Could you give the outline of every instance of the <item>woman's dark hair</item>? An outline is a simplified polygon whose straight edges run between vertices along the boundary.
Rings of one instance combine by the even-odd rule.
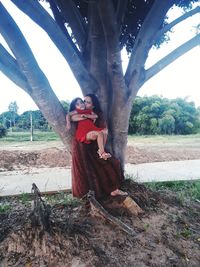
[[[96,113],[101,113],[102,112],[99,101],[96,95],[94,94],[88,94],[84,96],[86,97],[90,97],[92,101],[93,107],[94,105],[93,111]]]
[[[78,100],[81,100],[83,103],[83,101],[80,97],[76,97],[78,98],[73,99],[71,103],[70,104],[69,108],[69,112],[74,111],[76,108],[76,104]]]

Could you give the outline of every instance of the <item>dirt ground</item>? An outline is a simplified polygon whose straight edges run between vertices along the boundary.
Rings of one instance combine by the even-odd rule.
[[[46,266],[59,267],[63,266],[76,267],[102,267],[106,266],[111,267],[136,267],[140,266],[145,267],[151,266],[160,267],[172,266],[183,267],[189,266],[194,267],[199,267],[200,255],[199,251],[200,247],[200,207],[198,203],[189,201],[181,202],[171,193],[161,192],[154,193],[146,189],[143,185],[139,185],[127,180],[123,187],[129,194],[140,206],[145,213],[135,216],[124,209],[113,209],[108,211],[113,215],[135,231],[134,235],[127,234],[118,227],[101,217],[92,215],[91,210],[86,201],[76,202],[71,202],[71,204],[62,204],[58,203],[50,206],[50,219],[48,229],[45,231],[39,226],[34,225],[31,219],[31,202],[14,198],[1,200],[8,205],[11,203],[10,209],[4,213],[0,213],[0,267],[13,266]]]
[[[126,180],[123,187],[134,201],[143,209],[144,213],[136,216],[124,208],[106,210],[136,232],[133,236],[124,232],[118,227],[103,218],[93,214],[87,200],[78,201],[74,200],[63,202],[52,202],[53,196],[44,199],[50,213],[48,229],[44,230],[40,225],[35,224],[32,217],[33,201],[22,196],[21,198],[11,197],[0,197],[0,267],[36,266],[61,267],[105,267],[137,267],[166,267],[170,266],[177,267],[198,267],[200,260],[200,203],[189,199],[181,200],[173,193],[164,191],[153,192],[142,185]],[[70,156],[61,145],[54,144],[49,147],[43,146],[35,147],[22,146],[0,147],[0,171],[6,171],[31,167],[62,167],[70,165]],[[138,163],[192,159],[200,159],[200,150],[198,146],[150,145],[139,144],[127,147],[126,162],[137,164]],[[63,200],[69,197],[60,196]]]
[[[65,150],[61,143],[57,142],[52,142],[44,144],[30,145],[30,141],[27,145],[21,145],[19,144],[7,147],[8,146],[4,146],[0,147],[0,171],[6,171],[19,169],[23,169],[29,167],[61,167],[70,166],[71,162],[71,157],[69,153]],[[179,144],[169,144],[171,143],[163,144],[143,144],[137,143],[135,144],[130,144],[127,146],[126,157],[126,163],[130,163],[135,164],[153,162],[174,161],[179,160],[200,159],[200,144],[185,144],[184,146]]]

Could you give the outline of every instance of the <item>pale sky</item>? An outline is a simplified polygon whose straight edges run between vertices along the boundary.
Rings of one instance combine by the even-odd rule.
[[[50,40],[46,33],[41,29],[25,15],[20,11],[8,0],[2,0],[2,2],[9,12],[13,17],[22,31],[32,50],[37,60],[39,65],[44,72],[57,96],[61,100],[67,100],[71,101],[73,98],[78,96],[82,97],[81,91],[67,63],[54,45]],[[150,96],[156,94],[167,98],[188,97],[188,100],[195,102],[196,106],[200,106],[200,76],[199,72],[200,58],[200,46],[198,46],[171,64],[150,80],[140,89],[139,93],[140,97],[146,95]],[[178,26],[174,28],[174,31],[171,35],[171,40],[168,44],[164,44],[159,50],[151,49],[147,63],[147,67],[158,61],[158,60],[194,35],[194,26],[197,25],[200,20],[200,13],[183,22]],[[8,110],[8,106],[10,102],[16,101],[18,105],[20,114],[25,111],[37,109],[37,107],[32,100],[23,90],[18,87],[0,72],[0,87],[1,91],[0,104],[0,113]],[[171,20],[180,15],[180,9],[174,8],[171,12],[170,16]],[[124,52],[123,55],[123,64],[125,69],[127,60]],[[0,41],[4,45],[6,44],[0,34]]]

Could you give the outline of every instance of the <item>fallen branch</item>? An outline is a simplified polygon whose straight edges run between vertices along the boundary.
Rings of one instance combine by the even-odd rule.
[[[136,235],[136,232],[131,228],[127,225],[115,217],[108,213],[96,199],[95,196],[94,191],[89,191],[87,195],[87,197],[91,205],[92,210],[98,213],[106,219],[115,225],[116,225],[122,230],[128,234],[132,236]]]

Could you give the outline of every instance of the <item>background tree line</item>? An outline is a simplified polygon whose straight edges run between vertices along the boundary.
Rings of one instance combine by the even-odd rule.
[[[137,97],[133,102],[129,124],[129,134],[189,134],[196,133],[200,127],[200,108],[196,108],[194,102],[187,102],[187,99],[178,98],[172,100],[154,95],[151,97]],[[32,111],[26,111],[20,115],[18,115],[18,107],[16,102],[11,102],[8,107],[8,111],[4,112],[0,115],[0,135],[5,135],[8,128],[9,129],[15,131],[25,131],[30,129],[31,125],[31,121],[30,116],[32,116],[33,128],[38,130],[45,131],[52,130],[47,121],[42,114],[40,110]],[[70,104],[66,101],[61,101],[62,105],[67,113]]]
[[[131,112],[129,123],[129,134],[189,134],[196,133],[200,127],[200,108],[196,108],[194,102],[188,102],[187,99],[178,98],[170,100],[166,98],[160,97],[155,95],[151,97],[138,97],[134,100]]]

